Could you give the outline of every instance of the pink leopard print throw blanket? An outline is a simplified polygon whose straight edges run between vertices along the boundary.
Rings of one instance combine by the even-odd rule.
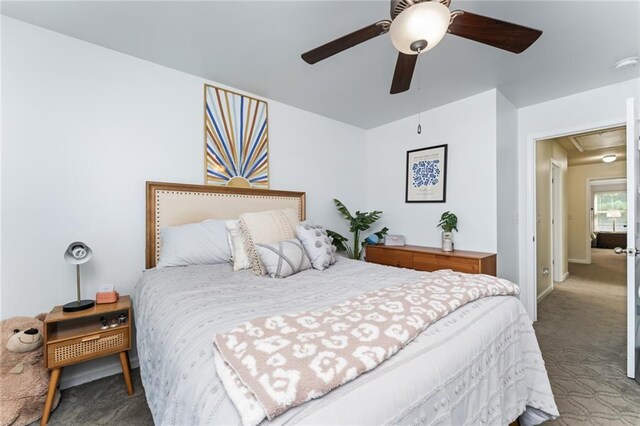
[[[258,318],[241,324],[227,333],[217,334],[214,340],[220,357],[216,355],[216,367],[226,389],[241,415],[244,424],[258,424],[265,416],[270,420],[291,408],[318,397],[376,367],[389,358],[410,342],[429,325],[442,318],[465,304],[483,297],[519,294],[519,288],[509,281],[489,276],[456,273],[449,270],[426,274],[411,282],[366,293],[328,308],[294,314]]]

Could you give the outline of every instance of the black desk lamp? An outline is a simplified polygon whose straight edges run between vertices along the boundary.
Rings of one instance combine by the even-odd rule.
[[[67,262],[76,265],[77,281],[77,300],[63,305],[63,312],[74,312],[88,309],[94,306],[95,304],[94,300],[81,300],[80,281],[80,265],[89,261],[92,257],[92,250],[85,244],[81,242],[72,242],[65,252],[64,257]]]

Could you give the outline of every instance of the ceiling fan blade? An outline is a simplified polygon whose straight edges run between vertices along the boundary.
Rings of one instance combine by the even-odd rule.
[[[463,11],[455,11],[451,13],[455,17],[449,27],[448,32],[455,35],[498,48],[514,53],[520,53],[524,51],[534,43],[541,36],[542,31],[511,23]]]
[[[370,25],[355,31],[302,54],[301,56],[304,61],[310,64],[314,64],[329,57],[383,34],[389,31],[391,21],[383,20]]]
[[[392,83],[390,93],[395,94],[403,92],[409,89],[417,60],[418,55],[409,55],[399,52]]]

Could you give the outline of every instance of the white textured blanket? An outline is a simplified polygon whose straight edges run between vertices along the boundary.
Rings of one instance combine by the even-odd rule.
[[[465,304],[483,297],[517,295],[519,290],[516,285],[504,279],[483,275],[455,273],[451,271],[439,271],[421,276],[406,283],[369,292],[324,309],[259,318],[243,323],[226,333],[216,334],[214,341],[223,362],[216,362],[219,376],[229,378],[223,382],[232,399],[238,408],[245,426],[254,426],[266,417],[272,419],[293,407],[320,396],[376,367],[395,354],[427,327]],[[522,374],[524,370],[518,369],[515,374]]]
[[[321,398],[302,404],[263,424],[276,425],[387,425],[400,424],[449,425],[508,424],[522,414],[521,425],[539,423],[558,414],[530,319],[516,297],[487,297],[468,304],[428,327],[401,351],[378,367],[335,389]],[[214,353],[211,337],[257,317],[319,309],[357,296],[365,292],[403,283],[423,274],[412,270],[395,268],[339,258],[338,262],[326,271],[307,270],[281,281],[257,276],[250,271],[234,272],[230,265],[194,266],[146,271],[138,282],[133,297],[138,355],[146,398],[156,425],[201,425],[206,424],[237,425],[241,423],[240,414],[229,397],[213,365]],[[516,375],[514,371],[524,369],[525,374]]]

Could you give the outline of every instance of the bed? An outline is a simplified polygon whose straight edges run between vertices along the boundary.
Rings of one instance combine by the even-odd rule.
[[[214,217],[224,218],[269,207],[294,207],[302,220],[306,214],[304,193],[262,190],[244,190],[203,186],[149,183],[147,189],[147,264],[149,268],[139,280],[133,297],[137,334],[137,344],[142,380],[149,406],[156,424],[240,424],[240,417],[216,374],[213,358],[213,335],[259,316],[295,313],[301,310],[322,308],[369,291],[400,283],[425,273],[340,258],[330,269],[321,272],[311,269],[281,280],[257,276],[250,271],[234,272],[229,264],[154,269],[161,242],[159,228]],[[269,422],[275,424],[474,424],[509,424],[519,417],[521,424],[536,424],[558,415],[545,368],[529,318],[516,297],[486,297],[468,304],[430,326],[411,343],[382,365],[321,397],[287,411]]]

